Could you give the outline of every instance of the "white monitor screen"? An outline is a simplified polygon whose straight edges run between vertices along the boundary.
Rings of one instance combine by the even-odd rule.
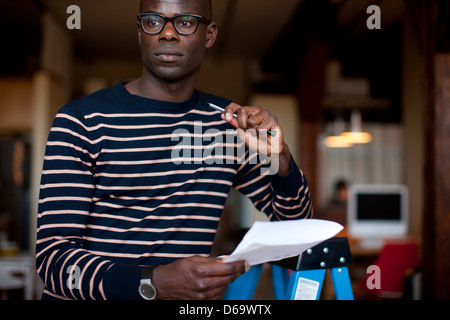
[[[401,202],[402,198],[401,194],[383,193],[376,194],[366,193],[356,193],[357,200],[356,198],[357,205],[356,209],[357,215],[357,219],[362,221],[369,220],[376,220],[399,221],[401,218]]]
[[[351,236],[364,239],[381,239],[396,238],[406,236],[407,230],[408,206],[408,192],[406,187],[402,185],[375,185],[352,185],[349,190],[348,206],[347,217],[348,231]]]

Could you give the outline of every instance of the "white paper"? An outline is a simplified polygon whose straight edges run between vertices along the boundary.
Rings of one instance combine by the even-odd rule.
[[[261,264],[267,262],[276,261],[299,255],[304,251],[338,234],[343,228],[340,224],[331,221],[312,219],[306,220],[297,220],[270,222],[255,222],[231,255],[222,257],[226,263],[241,260],[246,260],[251,266]]]

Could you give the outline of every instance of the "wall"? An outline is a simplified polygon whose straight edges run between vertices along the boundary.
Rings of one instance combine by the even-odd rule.
[[[74,82],[72,99],[74,99],[91,93],[102,88],[112,86],[121,81],[130,81],[140,76],[142,67],[140,59],[138,57],[135,61],[127,60],[103,59],[98,59],[94,61],[75,61],[74,76],[73,75]]]
[[[423,119],[424,91],[424,61],[420,53],[410,20],[406,18],[404,23],[403,56],[403,95],[402,100],[404,127],[404,162],[406,174],[405,181],[409,189],[410,195],[410,232],[412,236],[419,238],[422,236],[423,196],[424,181],[423,177],[424,171],[424,123]]]
[[[42,26],[43,30],[40,69],[34,76],[33,81],[33,90],[31,106],[31,112],[33,120],[32,127],[32,135],[31,177],[30,240],[30,248],[35,248],[37,211],[39,192],[40,180],[46,143],[51,124],[56,113],[59,109],[70,100],[70,93],[72,89],[73,42],[64,25],[60,24],[49,12],[42,15]]]
[[[246,66],[248,64],[246,59],[241,57],[231,56],[216,58],[210,55],[207,55],[202,67],[200,75],[197,84],[197,88],[202,91],[225,97],[231,99],[237,103],[242,104],[246,104],[250,90],[248,79]]]
[[[31,79],[11,78],[4,79],[0,79],[0,132],[26,132],[31,130],[32,124],[31,109],[32,83]]]

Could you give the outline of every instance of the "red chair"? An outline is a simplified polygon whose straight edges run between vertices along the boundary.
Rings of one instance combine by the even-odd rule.
[[[379,286],[372,289],[368,288],[368,283],[374,279],[368,279],[375,275],[369,273],[366,277],[364,282],[365,290],[371,291],[377,298],[403,298],[404,290],[405,277],[409,271],[419,268],[421,263],[418,245],[412,241],[406,241],[399,240],[386,242],[374,263],[374,265],[379,267]]]

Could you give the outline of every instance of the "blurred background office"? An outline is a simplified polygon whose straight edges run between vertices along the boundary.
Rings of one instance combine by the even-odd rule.
[[[213,0],[214,18],[219,27],[219,39],[207,55],[198,83],[198,89],[230,98],[243,105],[257,104],[274,112],[286,131],[286,139],[294,156],[308,178],[317,218],[325,218],[346,224],[347,210],[345,203],[335,198],[337,183],[342,180],[347,188],[354,184],[401,185],[408,189],[407,239],[416,243],[420,252],[419,283],[415,297],[426,299],[450,299],[450,208],[450,137],[448,129],[450,125],[450,6],[448,1],[402,0],[263,0]],[[136,26],[139,0],[94,0],[0,0],[0,33],[1,37],[0,86],[0,299],[39,299],[40,283],[36,282],[33,257],[40,174],[47,135],[56,112],[65,103],[121,81],[129,81],[139,76],[141,68]],[[236,243],[235,235],[246,230],[254,221],[262,218],[238,193],[232,192],[217,239],[216,251],[230,251]],[[70,5],[78,5],[81,29],[71,29],[67,24],[75,12],[67,10]],[[369,254],[360,250],[363,265],[373,263],[380,253],[380,248]],[[380,10],[367,10],[373,4]]]

